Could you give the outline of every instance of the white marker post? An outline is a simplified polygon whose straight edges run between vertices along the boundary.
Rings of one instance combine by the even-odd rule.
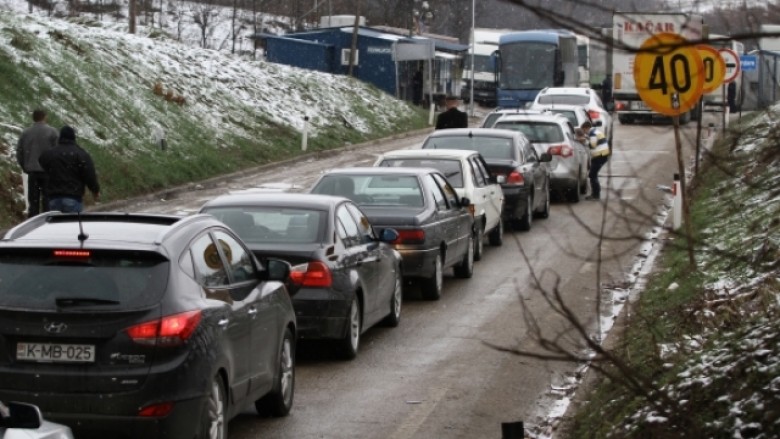
[[[682,219],[682,196],[680,182],[680,174],[674,174],[674,180],[672,189],[673,199],[672,206],[672,210],[673,230],[677,230],[681,227]]]
[[[302,141],[302,151],[306,151],[307,149],[308,137],[308,125],[309,117],[305,115],[304,120],[303,134]]]

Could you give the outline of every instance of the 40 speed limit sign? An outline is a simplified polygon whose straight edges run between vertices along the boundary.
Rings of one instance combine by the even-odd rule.
[[[701,96],[705,81],[703,63],[698,51],[695,46],[687,45],[687,41],[682,36],[672,33],[660,33],[652,36],[643,43],[635,59],[634,68],[634,80],[641,99],[653,110],[668,116],[678,116],[687,112],[696,106]]]

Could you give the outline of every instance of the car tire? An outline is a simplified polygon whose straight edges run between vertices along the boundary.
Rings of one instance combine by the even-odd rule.
[[[625,125],[633,123],[633,121],[631,117],[619,115],[618,118],[618,119],[620,123]]]
[[[205,408],[205,412],[201,419],[201,432],[199,436],[203,439],[227,439],[228,435],[228,424],[226,416],[227,397],[224,383],[220,375],[215,375],[212,380]]]
[[[489,233],[489,243],[493,246],[502,246],[503,242],[503,235],[504,231],[503,226],[503,219],[499,217],[499,222]]]
[[[542,210],[536,213],[537,217],[544,219],[548,218],[549,217],[550,207],[550,203],[551,193],[548,185],[548,189],[545,196],[545,202],[544,202]]]
[[[443,271],[441,254],[438,254],[434,262],[434,273],[431,277],[424,279],[421,283],[422,295],[425,300],[440,300],[443,281]]]
[[[357,355],[359,349],[362,325],[360,306],[357,296],[355,294],[350,305],[347,317],[347,332],[344,338],[338,341],[339,349],[342,358],[349,360],[354,359]]]
[[[482,259],[484,244],[483,229],[484,227],[482,218],[476,222],[474,226],[475,230],[474,237],[474,260],[478,261]]]
[[[474,237],[471,236],[467,245],[467,250],[463,257],[462,261],[458,264],[453,267],[453,271],[455,276],[459,278],[471,278],[473,275],[474,259],[475,252],[474,250],[476,245],[474,241]]]
[[[289,328],[286,328],[284,334],[281,344],[277,363],[278,368],[275,374],[275,380],[271,392],[255,402],[255,407],[259,414],[263,414],[268,413],[275,417],[283,417],[289,414],[293,406],[295,383],[295,340]]]
[[[395,285],[390,304],[390,311],[383,321],[383,325],[389,327],[396,327],[400,324],[402,301],[403,303],[403,280],[399,270],[395,281]]]
[[[567,197],[569,202],[576,203],[580,202],[580,197],[582,193],[581,173],[578,173],[576,182],[572,188],[567,191]]]
[[[533,199],[531,195],[528,195],[526,202],[526,206],[525,211],[522,217],[517,220],[517,225],[520,230],[527,231],[531,229],[533,218]]]

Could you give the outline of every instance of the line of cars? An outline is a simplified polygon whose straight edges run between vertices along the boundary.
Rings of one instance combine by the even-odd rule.
[[[374,325],[398,326],[401,319],[404,286],[414,280],[426,300],[441,298],[444,271],[452,267],[455,277],[471,278],[475,260],[482,259],[484,242],[502,246],[505,224],[528,230],[534,217],[548,217],[555,160],[573,157],[555,140],[545,143],[521,126],[525,116],[503,114],[496,123],[517,123],[516,127],[444,130],[432,133],[419,149],[392,151],[378,158],[373,167],[335,169],[323,173],[307,194],[242,192],[221,196],[204,204],[197,215],[187,216],[116,213],[63,214],[48,212],[17,225],[0,241],[0,400],[33,403],[53,421],[69,426],[78,437],[169,437],[226,438],[229,419],[251,403],[262,414],[285,416],[292,410],[295,387],[295,351],[298,340],[313,339],[328,343],[346,360],[358,354],[362,334]],[[544,115],[546,123],[563,129],[565,117]]]

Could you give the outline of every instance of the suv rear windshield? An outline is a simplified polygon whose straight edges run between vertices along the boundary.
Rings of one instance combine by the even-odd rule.
[[[2,249],[0,253],[0,307],[53,311],[66,309],[70,311],[124,310],[148,307],[160,301],[167,285],[169,268],[169,263],[162,255],[152,252],[99,250],[15,249]]]
[[[549,95],[544,95],[539,97],[538,103],[543,104],[574,105],[585,105],[589,104],[590,100],[590,96],[580,95],[558,95],[553,94]]]
[[[458,188],[463,188],[463,176],[460,160],[427,158],[390,158],[382,161],[380,166],[385,167],[423,167],[437,169],[444,175],[453,187]]]
[[[522,132],[532,143],[554,143],[564,141],[563,133],[559,125],[551,123],[524,121],[500,121],[496,124],[496,128],[513,130]]]

